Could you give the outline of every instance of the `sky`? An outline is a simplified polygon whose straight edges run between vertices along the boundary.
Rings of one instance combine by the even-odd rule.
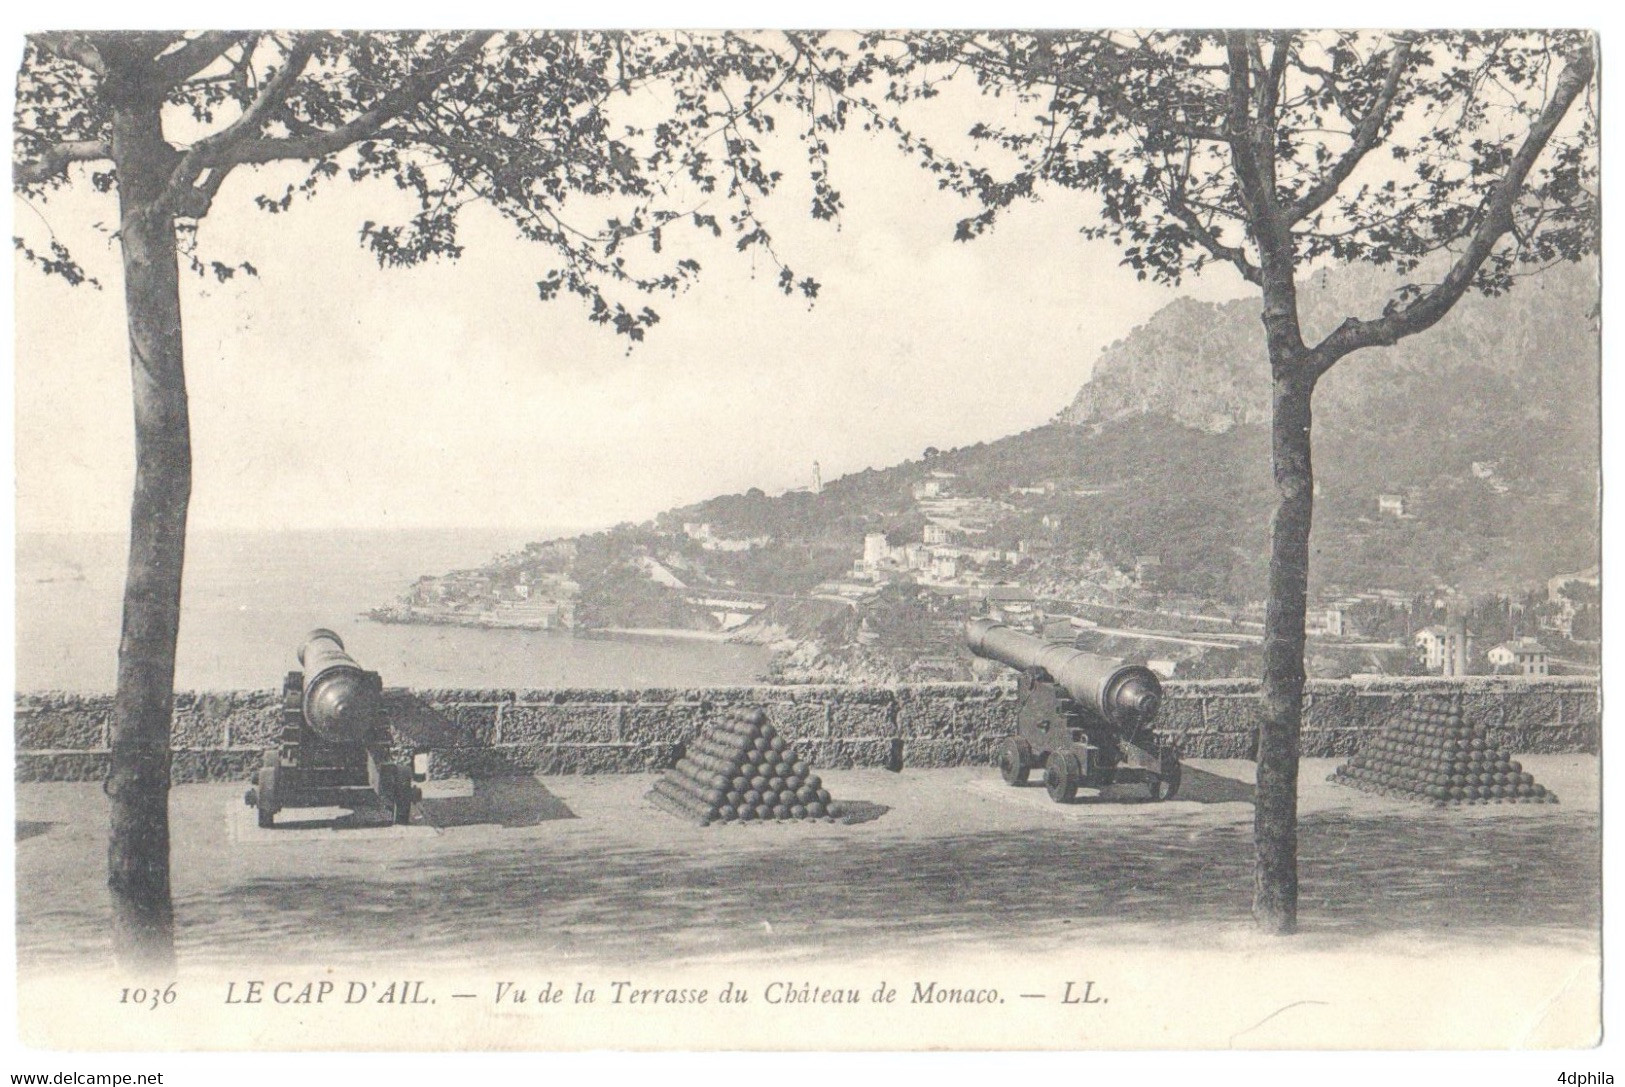
[[[837,141],[832,168],[847,205],[838,224],[813,222],[795,185],[766,207],[779,255],[824,286],[815,305],[779,294],[772,269],[694,233],[670,241],[702,262],[699,285],[678,298],[653,301],[663,320],[629,353],[627,340],[590,323],[574,297],[539,302],[534,283],[553,266],[548,251],[521,240],[492,212],[467,220],[463,259],[410,270],[381,270],[358,242],[358,227],[397,198],[384,188],[335,185],[280,216],[253,207],[255,192],[279,192],[285,175],[236,171],[198,234],[203,257],[255,265],[257,279],[184,279],[183,312],[195,458],[191,524],[198,529],[417,527],[591,528],[646,519],[671,506],[758,486],[771,493],[809,483],[817,461],[825,480],[941,449],[995,438],[1046,422],[1076,394],[1101,350],[1176,296],[1171,289],[1137,281],[1109,244],[1082,240],[1076,229],[1092,218],[1085,199],[1061,192],[1019,209],[974,243],[952,242],[954,222],[972,209],[886,141],[856,132]],[[64,240],[103,286],[72,288],[17,261],[16,278],[16,522],[21,531],[123,531],[133,462],[128,373],[112,199],[82,185],[45,203],[16,201],[15,221],[26,237]],[[1239,278],[1220,268],[1184,290],[1211,299],[1244,294]]]

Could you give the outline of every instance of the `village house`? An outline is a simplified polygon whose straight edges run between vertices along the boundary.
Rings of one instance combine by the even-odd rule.
[[[1500,643],[1488,651],[1487,658],[1497,672],[1508,672],[1526,677],[1550,675],[1548,649],[1535,639],[1521,638],[1514,641]]]

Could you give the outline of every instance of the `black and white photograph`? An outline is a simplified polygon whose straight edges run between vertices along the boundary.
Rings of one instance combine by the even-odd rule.
[[[1595,1071],[1603,1032],[1601,36],[1592,29],[465,29],[53,30],[48,8],[13,36],[15,1037],[14,1073],[101,1051],[1568,1051],[1528,1081]]]

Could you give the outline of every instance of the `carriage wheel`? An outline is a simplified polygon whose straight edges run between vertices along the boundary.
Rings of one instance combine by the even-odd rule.
[[[410,823],[414,791],[410,778],[410,774],[392,764],[386,764],[379,769],[379,794],[381,799],[390,808],[394,825],[405,825]]]
[[[1050,753],[1046,761],[1044,779],[1045,786],[1052,800],[1057,803],[1068,804],[1074,801],[1082,777],[1080,764],[1076,756],[1066,752],[1057,751]]]
[[[278,768],[273,765],[266,765],[259,771],[256,801],[258,827],[268,830],[274,826],[274,817],[279,808],[277,794]]]
[[[1172,765],[1171,772],[1164,774],[1151,776],[1149,780],[1149,789],[1152,800],[1160,801],[1171,800],[1178,792],[1181,782],[1181,766],[1177,762]]]
[[[1030,744],[1024,739],[1018,736],[1008,737],[1001,745],[996,756],[996,764],[999,768],[1004,781],[1009,785],[1019,787],[1027,784],[1030,772],[1035,764]]]

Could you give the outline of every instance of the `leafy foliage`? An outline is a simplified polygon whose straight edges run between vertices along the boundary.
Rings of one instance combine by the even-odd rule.
[[[1507,211],[1510,238],[1469,271],[1472,287],[1489,294],[1506,290],[1521,267],[1549,265],[1596,249],[1597,125],[1587,35],[1577,32],[1276,32],[1269,34],[1206,32],[1043,32],[1023,34],[949,32],[908,36],[890,65],[892,98],[935,94],[931,73],[950,63],[970,70],[985,93],[1005,99],[968,131],[989,152],[979,163],[921,150],[921,162],[949,188],[973,198],[982,209],[960,222],[957,236],[968,239],[991,228],[1001,213],[1052,185],[1094,193],[1101,219],[1081,225],[1084,235],[1111,240],[1140,277],[1175,283],[1215,262],[1231,265],[1256,284],[1266,261],[1256,233],[1263,218],[1275,219],[1298,266],[1329,260],[1386,266],[1407,277],[1440,252],[1457,252],[1500,213],[1495,197],[1557,89],[1563,64],[1582,86],[1580,108],[1555,132]],[[1431,285],[1412,280],[1390,299],[1390,310],[1420,298]]]
[[[522,237],[552,252],[556,264],[536,284],[540,300],[576,295],[590,319],[636,342],[660,319],[637,295],[673,295],[686,289],[702,269],[698,260],[669,252],[671,236],[681,230],[734,239],[735,249],[765,257],[780,291],[812,301],[820,286],[782,261],[760,209],[786,175],[767,161],[784,153],[779,129],[803,144],[815,218],[838,216],[842,198],[831,182],[826,135],[841,126],[840,108],[811,43],[794,34],[517,32],[490,34],[403,32],[42,35],[29,38],[18,82],[14,152],[18,190],[39,202],[80,175],[71,165],[111,159],[111,101],[128,92],[120,74],[132,60],[161,85],[176,154],[163,199],[184,224],[204,218],[228,173],[283,162],[304,163],[304,177],[257,193],[253,203],[268,214],[282,214],[334,183],[381,181],[408,197],[408,211],[362,223],[357,237],[385,267],[460,256],[460,215],[473,203],[497,208]],[[18,244],[47,273],[83,278],[67,252]],[[224,279],[251,268],[186,252],[197,273]],[[98,168],[90,179],[101,192],[117,187],[116,172]]]

